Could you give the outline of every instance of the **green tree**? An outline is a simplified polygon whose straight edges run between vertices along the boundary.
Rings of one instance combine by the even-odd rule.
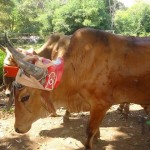
[[[52,22],[54,27],[54,31],[68,33],[66,34],[70,34],[72,33],[79,28],[87,26],[101,29],[109,29],[110,27],[109,20],[110,22],[110,17],[105,8],[104,1],[102,0],[96,1],[98,0],[88,0],[90,1],[82,0],[68,0],[68,2],[59,8],[55,10],[54,15]]]
[[[45,0],[44,3],[44,10],[43,8],[39,15],[37,19],[42,25],[39,32],[42,34],[49,32],[53,32],[53,26],[52,21],[54,16],[53,15],[56,9],[59,9],[57,8],[61,7],[62,3],[60,0]]]
[[[143,12],[141,18],[141,25],[144,29],[144,32],[149,33],[150,36],[150,3],[149,5],[145,5],[145,8],[144,6]]]
[[[14,30],[17,32],[39,33],[48,32],[52,32],[53,30],[52,22],[53,16],[53,14],[56,8],[60,7],[61,3],[61,1],[59,0],[20,0],[16,2],[16,11],[17,17],[16,24],[17,28]]]
[[[16,24],[17,28],[15,30],[16,32],[27,33],[38,33],[39,29],[40,31],[41,24],[40,22],[35,19],[37,19],[39,14],[38,13],[40,8],[39,7],[39,2],[34,0],[21,0],[16,3]]]
[[[148,33],[150,30],[150,4],[144,3],[145,2],[141,2],[136,4],[130,8],[125,10],[121,10],[117,11],[116,15],[115,16],[115,27],[117,32],[120,33],[127,35],[142,35]]]
[[[1,15],[0,20],[0,31],[3,32],[7,30],[12,31],[14,27],[14,21],[15,19],[13,13],[12,13],[15,6],[14,1],[15,0],[6,0],[8,1],[4,0],[1,0],[0,5],[0,17]]]

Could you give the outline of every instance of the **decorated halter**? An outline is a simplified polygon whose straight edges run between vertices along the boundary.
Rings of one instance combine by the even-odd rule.
[[[59,83],[60,83],[63,72],[64,66],[64,60],[62,58],[58,58],[54,61],[51,61],[47,59],[40,57],[39,56],[37,61],[36,59],[35,65],[42,67],[45,69],[45,73],[43,77],[39,80],[36,80],[34,77],[26,75],[26,73],[21,69],[19,69],[17,73],[16,80],[12,83],[11,92],[7,106],[7,110],[9,110],[13,103],[15,99],[15,90],[21,90],[26,86],[39,89],[50,91],[58,87]]]
[[[58,58],[54,61],[50,61],[49,59],[46,59],[42,57],[37,57],[39,58],[35,60],[37,61],[31,62],[38,66],[45,69],[45,73],[41,79],[39,80],[35,79],[33,76],[29,75],[28,75],[21,69],[19,69],[19,70],[16,77],[16,82],[25,86],[26,86],[39,89],[46,90],[50,91],[57,87],[59,84],[60,83],[64,68],[64,62],[63,58]]]
[[[11,77],[15,78],[19,69],[19,68],[15,62],[16,66],[13,66],[4,61],[4,64],[3,69],[4,75],[2,76],[7,77]],[[32,56],[34,52],[32,48],[28,50],[24,50],[24,49],[19,48],[16,50],[23,54],[27,56]]]

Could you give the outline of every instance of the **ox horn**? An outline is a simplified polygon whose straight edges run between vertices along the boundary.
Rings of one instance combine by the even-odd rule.
[[[30,63],[23,60],[24,57],[25,59],[25,55],[24,55],[16,50],[9,41],[6,34],[5,35],[5,40],[6,46],[8,49],[12,54],[14,59],[20,68],[21,68],[28,74],[34,77],[38,80],[42,78],[44,74],[45,70],[44,72],[44,69],[41,68],[36,66],[35,65]]]

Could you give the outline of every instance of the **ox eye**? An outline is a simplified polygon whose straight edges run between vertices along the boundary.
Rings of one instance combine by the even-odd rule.
[[[27,96],[23,96],[21,99],[21,102],[24,102],[28,100],[30,96],[29,95],[25,95]]]

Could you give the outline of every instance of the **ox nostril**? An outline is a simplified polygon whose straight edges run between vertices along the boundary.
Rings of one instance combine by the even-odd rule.
[[[15,128],[15,130],[17,133],[21,133],[21,131],[17,128]]]

